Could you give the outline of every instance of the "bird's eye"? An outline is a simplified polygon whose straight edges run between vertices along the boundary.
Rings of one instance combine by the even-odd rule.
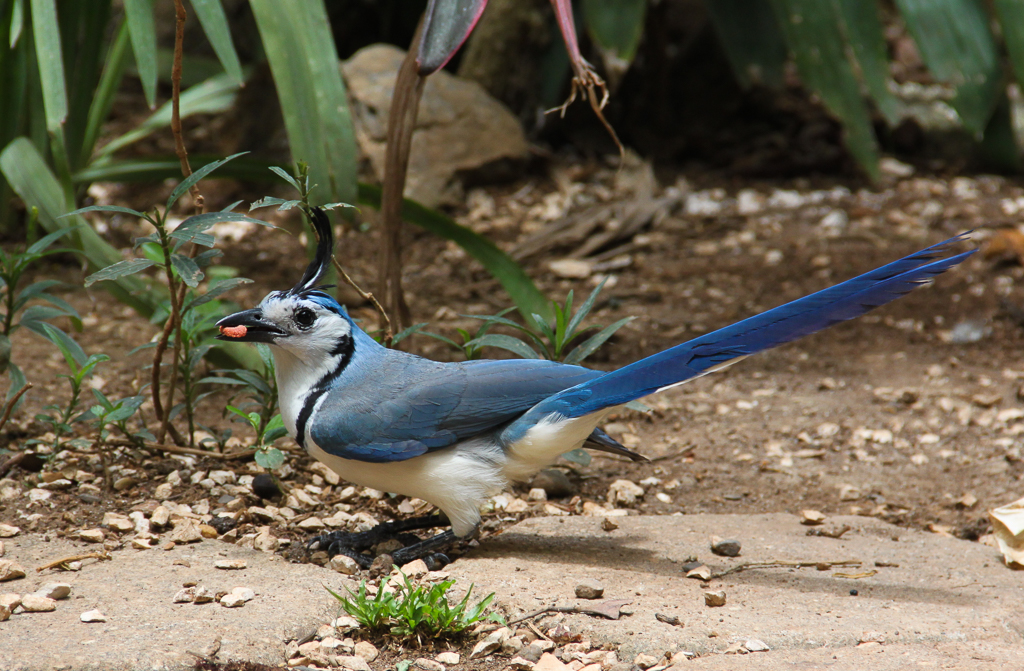
[[[299,308],[294,315],[294,322],[302,329],[307,329],[312,326],[316,319],[316,315],[314,311],[308,308]]]

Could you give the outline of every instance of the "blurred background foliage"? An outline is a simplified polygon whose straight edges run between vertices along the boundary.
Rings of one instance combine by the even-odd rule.
[[[625,144],[660,165],[730,170],[744,176],[779,177],[837,171],[877,178],[882,152],[923,163],[942,155],[964,166],[1012,172],[1020,168],[1016,124],[1024,65],[1024,0],[577,0],[572,4],[583,53],[605,78],[612,93],[605,114]],[[379,189],[358,182],[359,159],[344,83],[336,63],[371,43],[388,42],[407,48],[427,6],[469,11],[488,5],[479,24],[446,68],[478,82],[519,116],[534,143],[596,156],[616,151],[612,139],[584,105],[572,106],[564,119],[544,112],[566,100],[572,71],[550,0],[222,0],[190,0],[181,113],[205,129],[191,136],[194,168],[236,151],[251,152],[221,169],[216,176],[261,181],[276,179],[266,166],[302,160],[309,164],[313,204],[334,201],[379,204]],[[155,181],[179,176],[178,163],[168,145],[170,57],[174,24],[172,0],[0,0],[0,236],[22,238],[27,211],[34,207],[45,230],[75,227],[67,237],[95,270],[120,260],[120,254],[78,217],[57,218],[83,204],[89,183],[105,181]],[[524,306],[542,299],[525,274],[490,243],[441,214],[408,203],[404,215],[414,223],[465,246]],[[156,300],[138,278],[125,277],[111,291],[146,316],[157,310]]]

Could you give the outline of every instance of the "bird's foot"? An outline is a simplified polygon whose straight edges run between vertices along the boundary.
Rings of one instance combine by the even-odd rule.
[[[407,531],[450,525],[448,521],[442,514],[382,523],[365,532],[348,532],[336,531],[314,537],[307,545],[307,550],[324,550],[329,557],[344,555],[351,558],[363,569],[370,569],[375,557],[374,549],[390,541],[397,541],[402,547],[385,551],[393,557],[394,563],[400,566],[416,559],[423,559],[429,570],[438,570],[451,562],[447,556],[438,551],[451,545],[456,539],[451,530],[423,540]]]

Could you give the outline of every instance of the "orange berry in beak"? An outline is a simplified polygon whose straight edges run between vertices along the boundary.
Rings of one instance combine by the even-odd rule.
[[[235,338],[240,338],[245,336],[247,332],[247,327],[243,325],[242,325],[232,327],[228,326],[221,326],[220,331],[224,336]]]

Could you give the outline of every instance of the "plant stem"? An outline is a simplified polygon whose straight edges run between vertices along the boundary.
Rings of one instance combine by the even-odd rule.
[[[13,409],[20,399],[33,385],[30,383],[26,383],[5,406],[4,413],[0,421],[0,432],[8,421],[13,410]]]
[[[175,0],[175,41],[172,70],[172,109],[171,128],[175,141],[175,150],[180,162],[183,177],[187,178],[192,174],[183,138],[180,114],[180,88],[182,72],[182,63],[184,28],[187,16],[182,0]],[[191,187],[190,192],[197,215],[201,213],[204,205],[203,198],[196,184]]]

